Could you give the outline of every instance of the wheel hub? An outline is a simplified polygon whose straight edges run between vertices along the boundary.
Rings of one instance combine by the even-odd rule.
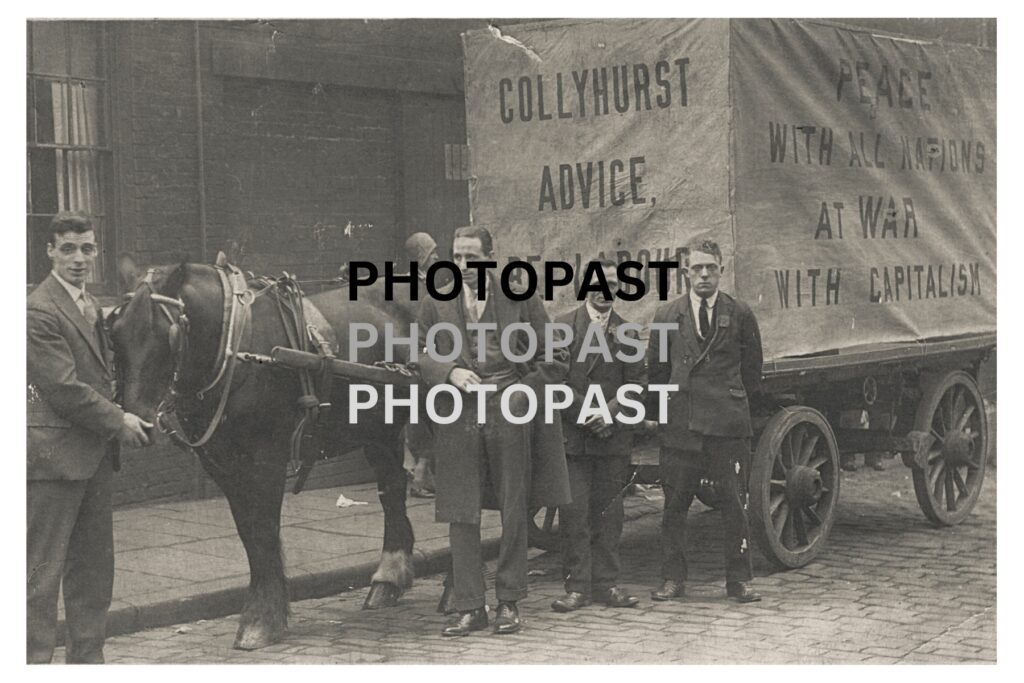
[[[824,488],[820,472],[816,469],[805,466],[798,466],[790,469],[787,474],[786,481],[786,498],[791,506],[802,507],[816,504],[824,492]]]
[[[973,435],[963,431],[959,431],[948,434],[945,438],[942,447],[942,455],[946,463],[952,466],[963,466],[970,463],[973,450],[974,440]]]

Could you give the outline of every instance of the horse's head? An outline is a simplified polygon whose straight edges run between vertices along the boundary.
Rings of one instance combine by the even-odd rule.
[[[118,390],[124,409],[151,422],[172,387],[184,396],[201,388],[212,371],[216,358],[223,318],[224,293],[217,271],[211,266],[183,263],[162,276],[152,272],[139,284],[129,302],[118,309],[110,326],[118,378]]]
[[[153,271],[140,283],[129,301],[114,311],[110,332],[115,354],[119,395],[125,410],[136,414],[148,421],[153,421],[162,400],[167,396],[174,378],[176,368],[185,351],[186,335],[182,328],[187,325],[184,301],[179,297],[188,273],[188,265],[182,264],[165,276],[159,276]]]

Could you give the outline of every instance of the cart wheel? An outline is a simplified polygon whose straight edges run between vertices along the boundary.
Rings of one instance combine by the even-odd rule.
[[[751,470],[749,484],[752,529],[762,551],[769,560],[784,568],[797,568],[811,562],[823,549],[834,520],[835,508],[839,493],[839,454],[834,432],[822,414],[808,406],[784,407],[772,417],[759,438]]]
[[[939,381],[926,388],[915,418],[915,430],[930,434],[933,440],[929,448],[926,465],[912,467],[915,492],[920,506],[926,517],[937,525],[952,525],[960,523],[969,515],[979,496],[985,474],[987,455],[987,418],[982,399],[974,379],[965,372],[957,371],[948,374]]]
[[[554,551],[562,548],[557,520],[558,507],[543,507],[538,509],[532,509],[528,522],[528,543],[532,547],[547,551]]]

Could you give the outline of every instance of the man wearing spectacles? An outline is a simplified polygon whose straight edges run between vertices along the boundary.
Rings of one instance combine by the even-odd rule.
[[[660,427],[660,464],[665,500],[662,528],[662,585],[652,592],[652,600],[665,601],[683,596],[686,577],[685,533],[688,510],[703,481],[712,481],[719,496],[725,528],[726,595],[744,603],[762,599],[749,585],[752,575],[747,486],[752,432],[748,397],[759,393],[762,368],[762,346],[756,318],[747,305],[718,289],[723,270],[721,249],[715,242],[704,238],[691,244],[686,260],[689,294],[661,305],[655,314],[654,323],[677,323],[677,328],[667,334],[666,360],[661,360],[661,338],[653,333],[648,348],[649,383],[653,384],[676,383],[680,388],[670,399],[668,422]]]

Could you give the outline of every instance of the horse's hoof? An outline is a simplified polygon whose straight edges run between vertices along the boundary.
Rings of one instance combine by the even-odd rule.
[[[363,606],[364,610],[374,610],[397,606],[399,598],[402,592],[400,588],[394,584],[381,582],[374,582],[371,586],[368,594]]]
[[[283,632],[275,635],[265,629],[257,628],[249,628],[244,630],[240,629],[236,636],[234,644],[234,649],[250,651],[259,649],[273,644],[279,641],[283,637]]]

